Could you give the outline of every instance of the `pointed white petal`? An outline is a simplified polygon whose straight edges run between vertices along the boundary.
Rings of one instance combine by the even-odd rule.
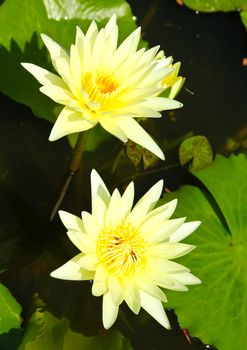
[[[107,282],[107,274],[104,268],[100,266],[96,268],[96,270],[93,282],[92,290],[92,294],[95,296],[100,296],[104,294],[108,291]]]
[[[131,182],[126,189],[122,197],[121,202],[121,216],[122,220],[125,220],[126,217],[130,212],[132,208],[134,199],[134,184],[135,183]]]
[[[140,293],[141,299],[141,304],[142,308],[148,312],[152,317],[164,327],[168,329],[170,329],[170,324],[162,304],[161,301],[144,292],[145,291],[141,291]]]
[[[74,99],[74,97],[69,90],[65,89],[55,85],[45,85],[39,88],[40,91],[56,102],[60,104],[68,105],[72,99],[73,101]],[[76,101],[73,102],[76,104]]]
[[[167,298],[163,291],[158,287],[154,284],[146,282],[144,282],[143,279],[140,283],[140,289],[146,293],[150,295],[156,299],[161,300],[159,301],[167,302]]]
[[[111,275],[110,274],[108,281],[109,290],[110,292],[113,303],[117,306],[121,304],[123,300],[123,288],[119,282],[119,281],[118,277]]]
[[[101,125],[105,130],[113,135],[119,139],[123,142],[127,142],[128,139],[124,132],[118,125],[112,117],[103,116],[99,121]]]
[[[184,272],[186,273],[182,273],[174,274],[173,273],[172,278],[183,284],[188,285],[195,285],[203,283],[201,281],[201,280],[192,274],[188,272]]]
[[[108,227],[113,226],[117,226],[119,223],[120,225],[121,217],[119,214],[120,211],[121,213],[121,197],[119,192],[118,189],[115,189],[111,197],[109,205],[107,210],[106,221],[106,226]]]
[[[65,107],[61,112],[58,117],[54,125],[50,134],[49,139],[50,141],[54,141],[64,136],[72,133],[81,132],[89,129],[93,127],[95,125],[91,123],[84,119],[82,113],[77,112],[71,108]]]
[[[80,214],[82,215],[82,219],[85,229],[86,233],[94,238],[96,238],[100,230],[100,226],[99,226],[97,221],[95,220],[94,216],[87,212],[84,211]]]
[[[162,190],[163,186],[163,182],[164,181],[160,180],[153,186],[151,188],[137,203],[134,207],[133,209],[128,216],[127,220],[134,224],[136,226],[140,224],[145,218],[145,216],[155,205],[160,197]]]
[[[174,212],[176,208],[177,204],[177,199],[175,199],[163,205],[156,208],[149,212],[145,219],[144,224],[148,223],[148,221],[154,219],[152,218],[158,217],[158,219],[161,215],[162,220],[168,220]]]
[[[165,275],[177,273],[190,272],[190,270],[184,266],[173,261],[168,260],[163,258],[151,258],[150,256],[149,270],[144,271],[146,276],[147,276],[147,280],[149,277],[151,280],[155,273],[160,274],[165,276]]]
[[[164,221],[160,228],[155,230],[151,232],[144,232],[143,234],[147,233],[147,238],[149,243],[156,243],[169,240],[171,235],[182,226],[186,218],[180,218],[176,219],[173,219]]]
[[[140,38],[141,29],[139,27],[128,36],[121,44],[117,49],[115,52],[114,56],[114,60],[119,63],[123,61],[130,55],[136,51]]]
[[[165,243],[161,243],[154,246],[152,246],[148,248],[148,254],[153,257],[168,259],[174,259],[182,256],[188,253],[194,249],[195,249],[195,246],[186,244],[178,243],[173,243],[167,242]]]
[[[116,23],[116,14],[112,15],[110,19],[106,25],[104,29],[106,39],[110,46],[112,50],[112,51],[116,49],[117,45],[118,37],[118,27]]]
[[[148,133],[132,118],[130,117],[116,117],[116,122],[118,125],[123,131],[128,138],[133,141],[147,149],[153,153],[158,157],[163,160],[164,160],[164,154]]]
[[[184,239],[192,233],[198,228],[201,223],[200,221],[196,221],[192,222],[189,222],[185,223],[173,233],[170,236],[169,242],[178,242]]]
[[[149,97],[151,98],[147,98],[145,102],[142,102],[142,105],[149,108],[153,109],[157,111],[161,111],[166,110],[181,108],[183,105],[183,104],[175,100],[169,99],[170,98],[158,97]]]
[[[109,205],[110,199],[110,194],[104,182],[99,175],[95,169],[93,169],[91,173],[91,186],[92,206],[92,213],[94,214],[96,208],[94,208],[94,198],[96,197],[100,197],[107,207]]]
[[[77,83],[77,87],[80,88],[81,86],[82,68],[80,53],[79,54],[78,46],[74,45],[71,45],[70,52],[70,70],[75,82]]]
[[[85,232],[85,229],[82,220],[78,217],[65,211],[60,210],[58,213],[62,222],[67,229],[68,230],[72,230],[76,231]]]
[[[105,329],[109,329],[114,323],[117,317],[118,313],[118,306],[115,305],[112,300],[110,293],[108,291],[103,297],[103,324]]]
[[[89,27],[86,33],[86,36],[85,36],[88,43],[90,42],[91,43],[91,47],[93,47],[93,46],[98,34],[98,28],[96,23],[94,22],[96,21],[92,21],[92,22]]]
[[[59,279],[68,280],[89,280],[93,279],[94,275],[94,271],[90,271],[84,270],[81,266],[80,261],[83,256],[82,252],[72,259],[70,260],[59,268],[53,271],[50,275],[55,278]]]
[[[80,250],[84,253],[95,253],[96,246],[95,242],[90,238],[92,237],[81,232],[75,231],[68,231],[67,234],[72,243]]]
[[[97,267],[98,261],[97,257],[95,253],[86,253],[80,260],[80,265],[86,270],[95,271]]]
[[[22,66],[27,70],[38,80],[40,84],[45,85],[55,85],[60,87],[64,89],[67,89],[68,87],[60,77],[50,72],[49,71],[38,66],[30,63],[21,63]]]
[[[41,34],[41,37],[45,45],[49,51],[54,68],[55,68],[65,81],[67,83],[68,83],[70,79],[69,60],[69,56],[65,50],[48,36],[44,34]]]
[[[140,310],[141,305],[140,294],[140,290],[138,286],[137,288],[137,286],[132,280],[130,284],[128,280],[127,283],[125,285],[125,292],[124,299],[126,302],[129,308],[136,314],[138,314]]]

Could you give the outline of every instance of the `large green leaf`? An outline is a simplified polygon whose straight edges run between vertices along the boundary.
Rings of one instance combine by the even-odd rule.
[[[241,9],[246,10],[247,8],[247,1],[245,0],[183,0],[184,4],[192,9],[204,12],[208,12],[225,11],[225,12],[232,11],[236,11]]]
[[[190,291],[184,293],[168,292],[169,306],[175,309],[182,327],[188,328],[191,334],[198,337],[205,343],[211,344],[222,350],[242,350],[247,348],[247,227],[247,217],[246,213],[247,199],[247,161],[244,155],[232,156],[228,159],[218,155],[215,161],[207,168],[194,173],[198,177],[211,193],[210,194],[192,186],[184,186],[178,191],[165,196],[165,201],[178,197],[178,205],[176,216],[187,216],[188,220],[201,220],[202,224],[198,230],[185,240],[186,243],[194,244],[197,248],[190,254],[177,260],[191,269],[193,273],[201,279],[202,284],[190,288]]]
[[[98,1],[88,0],[38,0],[34,1],[30,0],[5,0],[0,7],[0,46],[0,63],[2,68],[0,79],[0,91],[12,98],[29,106],[37,116],[47,119],[54,122],[60,108],[56,107],[55,103],[38,91],[39,85],[32,76],[23,69],[20,65],[21,62],[30,62],[51,69],[47,51],[43,46],[39,37],[39,33],[45,33],[61,44],[68,48],[74,40],[76,24],[86,31],[93,18],[101,26],[105,24],[111,15],[115,13],[118,18],[118,22],[120,30],[120,41],[135,28],[135,24],[130,7],[125,0],[102,0]]]
[[[19,304],[15,299],[10,292],[4,285],[0,284],[0,334],[7,332],[13,328],[19,328],[21,324],[22,320],[20,315],[22,310],[21,306]]]
[[[21,343],[18,348],[18,350],[42,350],[46,349],[63,350],[89,350],[93,349],[98,350],[131,350],[131,347],[127,339],[123,337],[121,333],[117,332],[111,332],[97,336],[88,337],[72,331],[69,327],[69,322],[66,318],[58,319],[49,312],[38,309],[32,316],[27,326]]]

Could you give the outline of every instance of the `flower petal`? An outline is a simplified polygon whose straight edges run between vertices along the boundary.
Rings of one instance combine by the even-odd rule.
[[[136,226],[137,226],[145,219],[145,215],[154,207],[160,197],[162,190],[163,186],[163,182],[164,181],[160,180],[153,186],[151,188],[137,203],[134,207],[133,209],[128,216],[127,220],[134,224]]]
[[[113,227],[118,225],[121,221],[121,215],[119,215],[119,212],[121,212],[121,197],[119,192],[118,189],[115,189],[111,197],[109,205],[107,210],[106,221],[106,226],[109,227]]]
[[[93,279],[94,275],[94,271],[89,271],[82,268],[80,262],[84,254],[81,253],[76,256],[60,267],[52,272],[50,276],[58,279],[69,280],[89,280]]]
[[[176,231],[171,234],[169,240],[171,242],[178,242],[184,239],[192,233],[200,226],[201,222],[199,221],[192,221],[194,222],[189,222],[185,223],[179,227]]]
[[[102,266],[98,266],[96,270],[93,282],[92,290],[92,294],[95,296],[100,296],[104,294],[108,291],[107,282],[107,278],[108,276],[105,270]]]
[[[111,275],[110,275],[108,279],[108,285],[111,296],[113,303],[117,306],[121,304],[123,300],[123,288],[120,283],[118,277]]]
[[[194,249],[195,249],[195,246],[186,244],[178,243],[173,243],[167,242],[165,243],[161,243],[154,246],[152,246],[148,248],[148,254],[153,257],[168,259],[174,259],[182,256],[188,253]]]
[[[45,85],[39,88],[40,91],[56,102],[60,104],[68,105],[70,102],[70,101],[74,99],[73,96],[69,90],[65,89],[55,85]],[[76,102],[75,100],[74,104]]]
[[[133,205],[134,199],[134,184],[135,183],[131,182],[126,189],[123,195],[122,194],[121,205],[121,216],[122,220],[125,220],[126,217],[130,212]]]
[[[124,132],[119,126],[116,122],[112,117],[102,116],[104,117],[100,118],[99,122],[104,129],[119,139],[123,142],[127,142],[128,139]]]
[[[171,329],[170,324],[162,304],[161,301],[144,292],[145,291],[141,291],[140,294],[141,300],[141,304],[142,308],[148,312],[152,317],[164,327],[168,329]]]
[[[188,285],[194,285],[201,284],[201,280],[192,274],[188,272],[184,272],[186,273],[180,273],[172,275],[172,278],[183,284]]]
[[[125,116],[127,117],[118,117],[116,118],[116,122],[120,128],[121,128],[128,138],[147,149],[153,153],[158,157],[163,160],[164,160],[164,154],[148,133],[147,133],[133,118]]]
[[[180,108],[184,105],[183,104],[175,100],[169,99],[171,98],[157,97],[150,97],[145,100],[147,101],[142,102],[142,105],[149,108],[153,109],[157,111],[160,111],[167,110]]]
[[[80,260],[80,264],[84,269],[92,271],[95,271],[97,267],[98,261],[97,257],[95,253],[86,253]]]
[[[119,307],[114,304],[111,297],[110,292],[107,292],[103,297],[103,324],[105,329],[109,329],[112,326],[116,319],[118,314],[118,311]]]
[[[125,290],[124,299],[130,309],[136,314],[138,314],[140,310],[141,305],[140,294],[140,290],[138,286],[132,281],[130,282],[127,278],[127,282],[125,284]]]
[[[80,214],[82,215],[82,219],[85,229],[86,233],[94,238],[98,235],[100,228],[97,221],[95,219],[93,215],[85,211],[84,211]]]
[[[89,129],[93,127],[95,125],[84,119],[82,113],[77,112],[71,108],[65,107],[61,112],[58,117],[54,125],[50,134],[49,139],[50,141],[54,141],[64,136],[72,133],[81,132]]]
[[[158,287],[155,284],[151,283],[148,281],[144,282],[143,279],[140,283],[140,289],[146,293],[159,300],[165,302],[167,302],[167,298],[164,292]]]
[[[158,222],[161,220],[162,221],[168,220],[174,212],[176,208],[177,204],[177,199],[175,199],[165,204],[154,209],[148,213],[143,223],[143,225],[150,224],[148,223],[154,219]]]
[[[85,232],[85,228],[81,219],[78,217],[65,211],[60,210],[58,213],[62,222],[67,229],[68,230],[72,230],[81,232]]]
[[[66,83],[70,81],[69,59],[69,57],[66,51],[59,45],[49,37],[45,34],[41,34],[41,37],[50,54],[52,62],[54,67],[62,78],[63,78]]]
[[[98,217],[100,224],[102,220],[102,218],[103,214],[104,215],[106,208],[109,204],[110,200],[110,194],[105,184],[99,175],[96,170],[93,169],[91,173],[91,188],[92,208],[92,215]]]
[[[117,49],[114,54],[113,60],[118,63],[123,61],[130,55],[136,51],[140,39],[141,29],[140,27],[139,27],[128,36],[121,44]]]
[[[92,237],[81,232],[75,231],[68,231],[67,234],[72,243],[82,252],[86,254],[87,253],[95,253],[96,246],[95,248],[95,242],[90,238]]]
[[[176,219],[173,219],[164,221],[160,227],[160,228],[155,230],[149,231],[151,230],[147,230],[149,228],[147,224],[146,226],[146,230],[145,232],[144,229],[142,234],[147,238],[149,243],[158,243],[162,241],[167,241],[172,234],[178,229],[182,226],[186,218],[180,218]]]
[[[21,63],[22,66],[27,70],[38,80],[40,84],[45,85],[53,85],[58,86],[64,89],[67,89],[68,87],[60,77],[50,72],[49,71],[38,66],[30,63]]]

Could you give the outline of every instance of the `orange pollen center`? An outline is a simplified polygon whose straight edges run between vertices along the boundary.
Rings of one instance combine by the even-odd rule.
[[[118,88],[118,84],[115,80],[110,77],[106,76],[101,76],[100,74],[95,80],[95,82],[97,86],[101,93],[105,94],[107,93],[111,93],[117,89]]]
[[[118,276],[123,275],[128,275],[132,274],[141,269],[144,265],[146,261],[146,244],[144,240],[141,236],[137,229],[132,226],[128,224],[123,224],[118,226],[105,229],[102,230],[98,237],[97,244],[97,252],[98,258],[108,272]]]

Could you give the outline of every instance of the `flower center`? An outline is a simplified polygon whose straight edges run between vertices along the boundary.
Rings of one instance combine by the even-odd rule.
[[[107,105],[115,96],[114,92],[118,89],[119,83],[115,76],[111,73],[99,73],[94,74],[90,72],[88,72],[83,75],[82,82],[82,87],[86,92],[90,100],[90,101],[98,103],[103,107]]]
[[[117,89],[118,87],[118,85],[116,81],[110,77],[102,75],[100,75],[96,77],[95,82],[97,87],[100,92],[104,94],[111,93]]]
[[[123,224],[115,227],[102,230],[98,237],[97,244],[97,253],[100,263],[102,263],[107,271],[115,275],[129,275],[134,273],[138,270],[142,268],[146,261],[146,244],[140,234],[135,228],[130,225]]]

